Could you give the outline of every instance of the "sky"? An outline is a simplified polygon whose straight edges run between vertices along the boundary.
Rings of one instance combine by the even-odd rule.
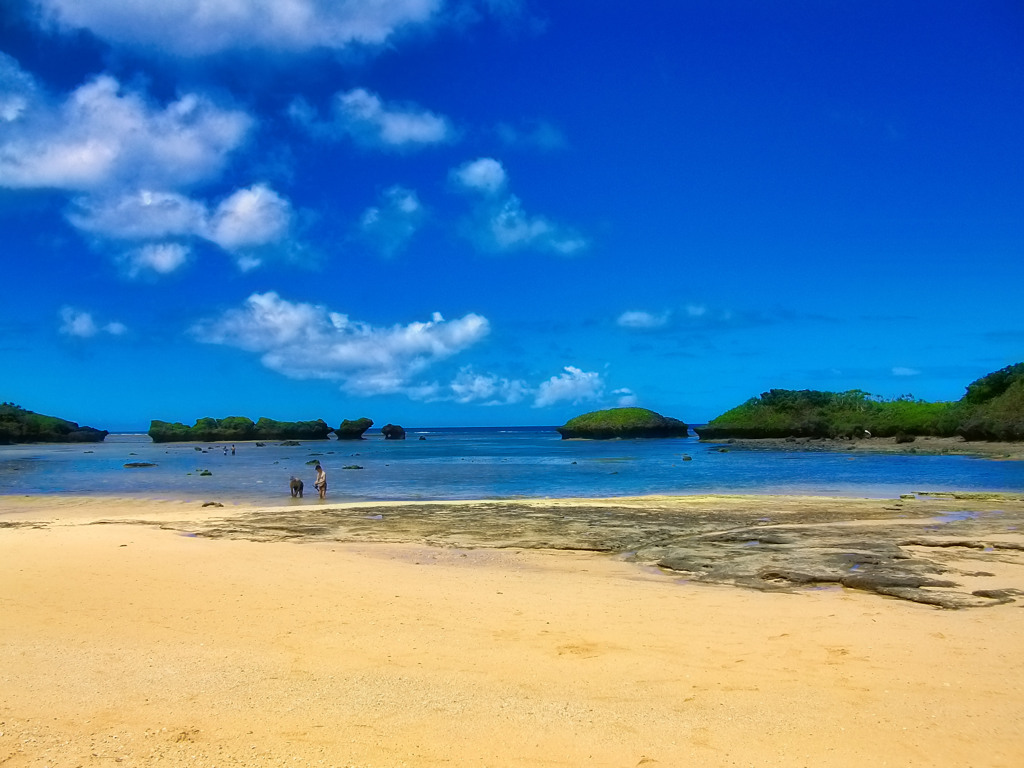
[[[695,424],[770,389],[864,390],[878,396],[957,400],[971,380],[1024,358],[1024,5],[1017,0],[653,0],[649,2],[537,0],[0,0],[0,400],[112,431],[146,429],[151,419],[191,423],[202,417],[370,419],[410,426],[554,425],[599,408],[637,405]]]

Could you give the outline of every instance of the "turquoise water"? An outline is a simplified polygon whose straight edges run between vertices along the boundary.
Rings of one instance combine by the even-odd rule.
[[[293,474],[305,480],[307,499],[314,497],[312,460],[320,460],[329,474],[330,501],[482,499],[528,497],[608,497],[653,494],[746,493],[795,493],[890,498],[903,493],[959,490],[1024,491],[1024,462],[983,460],[969,457],[732,450],[722,453],[717,445],[701,444],[696,438],[611,441],[562,441],[554,429],[528,428],[409,429],[406,441],[385,441],[376,433],[361,441],[308,441],[297,447],[236,443],[234,456],[220,444],[153,444],[146,435],[118,434],[97,445],[0,445],[0,494],[91,494],[266,503],[289,501],[288,479]],[[125,468],[127,462],[153,462],[155,467]]]

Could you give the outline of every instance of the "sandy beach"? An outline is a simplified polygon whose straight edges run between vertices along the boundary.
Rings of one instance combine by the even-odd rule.
[[[723,497],[528,502],[516,507],[516,523],[490,541],[468,523],[481,505],[307,505],[262,509],[181,502],[0,496],[0,766],[172,765],[391,766],[1016,766],[1024,763],[1024,609],[1024,539],[1016,525],[1024,500],[975,498],[879,500]],[[651,524],[669,517],[752,521],[771,528],[781,549],[797,530],[924,528],[898,534],[901,550],[956,583],[955,594],[970,596],[980,584],[1003,597],[953,611],[839,584],[782,584],[779,589],[746,588],[741,565],[735,583],[703,583],[693,574],[651,564],[677,555],[629,556],[601,542],[622,540],[626,514]],[[613,521],[614,534],[551,542],[544,515],[577,524],[585,510]],[[709,527],[693,535],[719,546],[728,539]],[[747,546],[720,551],[731,559]]]

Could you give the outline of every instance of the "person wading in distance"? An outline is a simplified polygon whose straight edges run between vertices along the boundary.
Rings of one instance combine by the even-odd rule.
[[[320,499],[324,499],[327,491],[327,479],[326,472],[318,462],[315,467],[316,475],[316,479],[314,485],[314,487],[318,490]]]

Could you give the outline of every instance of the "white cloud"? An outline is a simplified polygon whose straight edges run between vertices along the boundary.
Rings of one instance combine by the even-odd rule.
[[[314,109],[302,99],[295,100],[289,108],[289,116],[316,136],[327,138],[349,136],[359,144],[388,149],[406,149],[450,142],[455,139],[455,131],[448,119],[413,104],[387,104],[378,95],[361,88],[334,95],[331,119],[326,121],[319,119]]]
[[[507,146],[511,148],[534,148],[547,151],[564,149],[568,144],[563,132],[548,121],[538,120],[515,126],[508,123],[499,123],[496,132],[500,140]]]
[[[513,250],[523,248],[536,248],[540,250],[549,250],[564,255],[570,255],[586,248],[588,244],[586,240],[571,230],[556,224],[541,216],[529,216],[523,211],[520,200],[511,194],[489,220],[490,240],[499,250]]]
[[[455,182],[466,189],[492,195],[500,192],[504,189],[507,179],[506,173],[501,163],[493,158],[480,158],[465,163],[452,171],[451,176]]]
[[[523,249],[547,250],[564,255],[570,255],[586,249],[590,243],[572,229],[554,223],[544,217],[528,215],[523,209],[520,199],[507,191],[507,175],[500,162],[492,158],[477,158],[450,171],[450,178],[461,188],[480,195],[469,234],[485,251],[509,251]]]
[[[587,372],[572,366],[565,366],[565,373],[555,376],[541,383],[538,388],[534,404],[535,407],[543,407],[562,402],[570,402],[574,404],[584,401],[600,400],[604,392],[604,385],[600,374],[596,372]]]
[[[637,395],[627,388],[623,388],[612,391],[618,398],[617,401],[617,407],[632,407],[637,405],[638,401]]]
[[[361,235],[385,256],[391,256],[404,248],[421,224],[425,214],[423,207],[414,191],[398,185],[385,189],[378,205],[367,208],[361,216],[359,226]]]
[[[8,55],[0,51],[0,123],[8,123],[16,121],[23,115],[30,105],[38,99],[38,88],[34,79],[21,69],[17,61]]]
[[[623,312],[619,317],[616,322],[621,327],[633,329],[653,329],[662,327],[666,325],[671,314],[667,311],[658,314],[654,314],[646,311],[636,310]]]
[[[90,338],[102,333],[117,336],[127,333],[127,328],[123,323],[114,321],[101,325],[97,324],[91,313],[79,310],[69,306],[65,306],[60,310],[61,324],[59,331],[63,334],[80,338]]]
[[[134,241],[164,241],[168,238],[196,238],[210,241],[233,255],[242,270],[257,266],[270,248],[289,249],[293,216],[291,203],[265,184],[256,184],[236,190],[211,210],[206,203],[192,199],[179,193],[144,190],[118,196],[90,196],[77,199],[67,219],[80,230],[101,238]],[[140,266],[165,275],[184,263],[189,250],[183,244],[146,243],[142,249],[129,255],[130,275],[138,275]]]
[[[229,0],[161,0],[157,3],[118,0],[32,0],[41,10],[45,19],[63,30],[85,29],[108,41],[184,56],[200,56],[234,49],[300,52],[320,48],[338,50],[354,44],[379,45],[403,28],[432,22],[444,4],[442,0]]]
[[[205,230],[208,214],[205,205],[179,193],[142,190],[134,193],[111,197],[83,197],[75,200],[75,206],[68,214],[68,219],[75,227],[88,233],[115,239],[136,240],[195,235]]]
[[[151,243],[129,252],[125,257],[129,277],[137,277],[141,275],[154,273],[162,275],[171,273],[175,271],[186,263],[191,253],[190,248],[179,243]]]
[[[461,369],[450,385],[455,401],[459,403],[478,403],[487,406],[520,403],[531,391],[525,382],[517,379],[512,380],[494,375],[477,373],[467,366]]]
[[[143,93],[123,88],[115,78],[103,74],[76,88],[62,101],[44,97],[32,79],[7,56],[0,63],[0,96],[0,186],[11,188],[47,188],[92,191],[122,186],[173,188],[217,177],[231,152],[242,144],[253,122],[243,111],[221,108],[205,97],[190,92],[164,107],[152,103]]]
[[[891,369],[892,375],[900,377],[908,377],[920,375],[921,371],[913,368],[897,366]]]
[[[260,354],[262,363],[270,369],[294,379],[324,379],[340,381],[343,389],[357,395],[400,393],[422,397],[421,385],[415,383],[414,378],[435,363],[458,354],[482,340],[489,332],[489,322],[482,316],[471,313],[449,322],[436,312],[430,320],[383,328],[350,320],[347,315],[330,311],[323,306],[289,302],[273,292],[251,295],[241,308],[229,310],[219,317],[198,323],[192,329],[193,336],[201,342],[231,346]]]
[[[288,234],[292,216],[290,203],[264,184],[256,184],[251,187],[237,190],[219,204],[211,216],[206,237],[227,251],[238,252],[282,241]]]

